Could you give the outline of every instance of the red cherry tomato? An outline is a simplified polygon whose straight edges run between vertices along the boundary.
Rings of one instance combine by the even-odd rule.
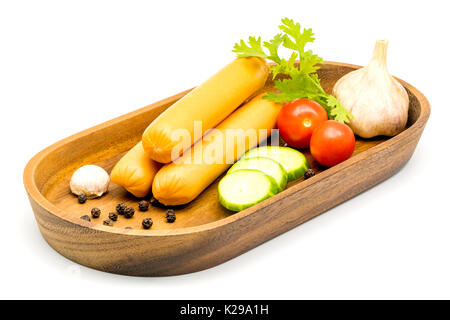
[[[327,113],[323,107],[315,101],[307,99],[297,99],[286,104],[279,113],[277,120],[277,124],[280,135],[287,144],[296,148],[309,148],[311,136],[317,126],[328,119]]]
[[[322,123],[314,130],[310,143],[310,150],[313,157],[321,164],[328,167],[333,166],[351,157],[355,147],[355,137],[350,127],[340,122],[329,120]]]

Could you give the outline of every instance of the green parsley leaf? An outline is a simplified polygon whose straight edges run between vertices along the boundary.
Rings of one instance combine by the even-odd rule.
[[[237,57],[251,57],[253,56],[271,60],[276,63],[271,69],[273,78],[280,74],[288,75],[287,77],[274,81],[275,92],[268,92],[264,98],[276,102],[285,103],[296,99],[305,98],[313,100],[322,105],[327,112],[329,119],[333,119],[341,122],[349,122],[353,116],[343,107],[335,97],[326,93],[321,86],[317,71],[323,63],[323,59],[309,50],[305,52],[305,46],[315,40],[312,29],[302,29],[300,24],[293,21],[292,19],[284,18],[279,28],[283,32],[278,34],[271,40],[265,42],[261,46],[261,38],[249,37],[248,46],[243,40],[235,44],[233,52],[237,53]],[[279,50],[281,46],[286,48],[292,50],[289,60],[279,57]],[[264,52],[263,45],[269,51],[269,55]],[[295,64],[298,57],[300,64]]]
[[[297,58],[297,54],[296,52],[292,52],[291,56],[287,62],[285,59],[281,59],[279,63],[279,64],[272,66],[271,69],[273,77],[273,80],[279,74],[285,74],[292,75],[297,74],[299,73],[299,69],[295,66],[295,59]]]
[[[304,52],[305,45],[308,43],[311,43],[315,41],[314,34],[311,29],[304,29],[303,34],[301,31],[301,27],[299,23],[295,23],[293,20],[286,18],[282,19],[282,24],[278,27],[285,33],[284,40],[284,46],[288,48],[293,50],[297,50],[300,54]]]
[[[275,81],[274,86],[279,92],[271,92],[267,93],[266,98],[272,101],[279,102],[286,102],[301,98],[307,98],[312,99],[320,93],[317,87],[311,80],[308,75],[299,73],[294,75],[289,79],[286,79],[282,81]]]
[[[320,70],[320,65],[323,64],[323,59],[309,50],[309,51],[303,53],[303,59],[300,64],[301,70],[303,72],[308,74],[315,73],[319,68]]]
[[[343,105],[339,103],[339,101],[333,96],[328,94],[327,99],[327,105],[330,109],[330,114],[334,120],[342,122],[347,123],[352,119],[353,119],[353,115],[348,112]]]
[[[263,45],[269,50],[270,54],[271,55],[267,58],[277,63],[281,63],[281,59],[278,54],[278,50],[280,46],[283,42],[283,35],[281,34],[277,34],[273,39],[268,42],[264,42]]]
[[[259,57],[265,59],[270,57],[264,52],[264,51],[261,44],[261,39],[260,37],[256,38],[250,36],[248,41],[249,45],[249,47],[242,39],[239,44],[237,42],[234,46],[234,48],[233,52],[237,53],[238,58],[239,57],[253,57],[251,56]]]

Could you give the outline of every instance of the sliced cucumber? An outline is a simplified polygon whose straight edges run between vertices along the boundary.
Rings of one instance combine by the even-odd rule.
[[[223,177],[218,186],[219,198],[219,202],[226,208],[232,211],[240,211],[250,207],[278,193],[279,189],[277,182],[271,177],[258,170],[241,169],[230,173]]]
[[[287,174],[283,167],[277,162],[271,159],[263,157],[254,158],[244,159],[238,161],[229,169],[228,173],[232,173],[238,170],[249,169],[258,170],[272,177],[276,182],[279,188],[279,191],[283,191],[286,186],[287,182]]]
[[[248,159],[262,157],[266,157],[271,159],[280,163],[287,173],[288,177],[288,182],[299,178],[303,176],[306,171],[310,168],[307,160],[304,155],[300,152],[294,149],[288,147],[270,146],[265,146],[263,147],[255,148],[248,151],[241,159]]]

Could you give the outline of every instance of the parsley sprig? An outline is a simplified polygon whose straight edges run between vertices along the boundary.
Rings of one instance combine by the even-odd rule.
[[[235,44],[233,51],[240,57],[258,57],[270,60],[277,63],[271,67],[274,80],[280,74],[286,75],[287,77],[276,79],[273,83],[278,92],[268,92],[265,98],[275,102],[286,102],[301,98],[307,98],[315,101],[322,105],[327,112],[329,119],[333,119],[341,122],[348,122],[353,117],[339,102],[335,97],[325,92],[321,86],[317,71],[323,63],[323,59],[309,50],[305,52],[305,46],[315,40],[312,29],[301,28],[300,24],[288,18],[284,18],[279,28],[282,32],[275,35],[273,39],[261,43],[261,38],[250,37],[247,43],[242,40]],[[279,56],[279,50],[281,46],[286,48],[292,50],[289,59],[284,59]],[[295,60],[299,60],[298,65]]]

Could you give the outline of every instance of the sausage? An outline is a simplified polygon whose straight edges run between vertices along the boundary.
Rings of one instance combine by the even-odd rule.
[[[208,186],[213,182],[249,149],[254,147],[268,137],[271,129],[275,128],[277,115],[281,109],[282,105],[263,99],[263,94],[257,96],[234,112],[215,129],[206,134],[201,141],[197,142],[194,146],[184,153],[182,157],[171,163],[164,165],[154,178],[152,189],[153,195],[157,200],[166,205],[179,205],[188,203],[194,199]],[[230,143],[231,139],[224,138],[230,130],[236,129],[236,143]],[[253,140],[250,135],[246,135],[248,129],[253,129],[257,134]]]
[[[143,149],[142,142],[140,142],[127,153],[119,160],[113,169],[110,176],[113,182],[123,187],[132,194],[137,197],[144,197],[148,195],[151,189],[153,178],[162,165],[150,159]]]
[[[161,163],[168,163],[178,157],[196,141],[202,137],[207,130],[213,128],[222,121],[247,99],[264,86],[269,73],[269,69],[264,59],[256,57],[237,58],[214,75],[170,107],[151,123],[145,131],[142,138],[143,145],[150,158]],[[176,134],[178,129],[186,129],[191,138],[190,144],[185,148],[178,150],[172,156],[172,150],[181,143],[182,137]],[[194,131],[195,121],[201,121],[201,129],[196,136]]]

